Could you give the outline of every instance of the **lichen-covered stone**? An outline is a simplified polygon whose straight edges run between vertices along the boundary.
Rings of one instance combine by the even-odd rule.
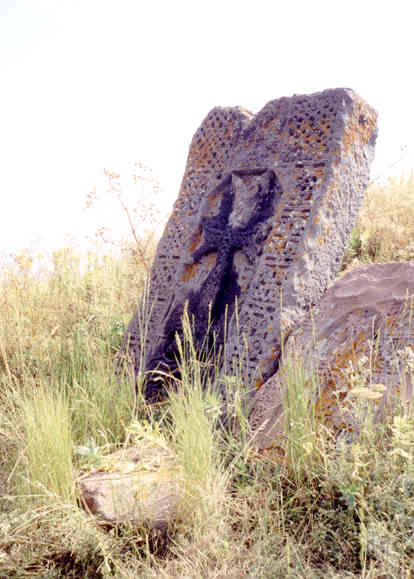
[[[362,266],[346,274],[329,289],[317,307],[303,317],[287,339],[285,353],[291,364],[297,360],[307,368],[309,388],[312,375],[317,377],[320,392],[316,400],[317,417],[337,431],[353,431],[359,429],[354,410],[355,396],[349,392],[357,387],[375,390],[377,384],[383,385],[386,391],[377,398],[376,420],[381,420],[386,414],[385,410],[395,408],[396,404],[409,402],[412,397],[414,374],[414,262],[395,262]],[[283,363],[280,370],[265,383],[252,401],[251,423],[254,431],[256,444],[261,447],[272,446],[283,433]]]
[[[136,372],[159,369],[175,371],[177,353],[175,335],[181,332],[181,320],[185,302],[193,319],[196,344],[201,344],[209,326],[218,343],[223,343],[226,326],[225,371],[231,371],[232,363],[241,359],[246,342],[249,350],[242,370],[246,388],[257,388],[276,371],[281,353],[281,333],[287,332],[308,307],[317,303],[337,272],[367,184],[377,131],[375,111],[350,89],[332,89],[319,93],[271,101],[256,116],[240,108],[216,108],[209,113],[192,140],[181,190],[159,245],[151,273],[149,301],[151,312],[144,344],[137,311],[126,333],[123,350],[132,353]],[[146,395],[150,399],[158,398],[161,383],[149,378]],[[239,310],[235,316],[235,299]]]
[[[110,526],[123,524],[144,525],[158,529],[166,527],[176,517],[180,494],[180,480],[176,458],[164,447],[154,444],[143,443],[117,452],[102,458],[102,463],[98,469],[84,473],[78,477],[76,483],[79,491],[81,504],[101,525]]]

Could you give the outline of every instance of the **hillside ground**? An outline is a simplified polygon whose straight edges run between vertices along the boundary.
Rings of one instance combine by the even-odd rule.
[[[43,256],[24,251],[3,267],[0,295],[0,577],[178,577],[218,577],[395,578],[414,578],[414,411],[403,407],[384,426],[374,426],[368,418],[358,440],[342,446],[323,425],[316,424],[307,410],[307,390],[300,367],[293,368],[286,385],[294,397],[286,397],[286,413],[290,427],[278,453],[257,453],[250,447],[248,426],[237,391],[237,376],[226,377],[235,390],[232,407],[237,436],[220,427],[220,404],[208,386],[203,367],[216,361],[194,350],[188,326],[182,347],[181,382],[165,404],[148,407],[128,375],[120,381],[114,378],[113,364],[128,323],[139,302],[156,244],[138,235],[133,242],[120,245],[117,252],[99,255],[91,252],[83,265],[74,249],[67,247],[53,253],[47,264]],[[95,468],[106,453],[140,440],[157,441],[174,449],[186,476],[184,507],[179,520],[164,532],[125,527],[102,531],[78,508],[73,473],[82,468]],[[342,272],[363,263],[414,260],[414,175],[370,187],[343,261]],[[370,402],[362,398],[359,402],[369,416]]]

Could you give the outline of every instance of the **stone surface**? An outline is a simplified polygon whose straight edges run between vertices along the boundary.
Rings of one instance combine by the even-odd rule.
[[[181,332],[181,317],[186,301],[193,316],[196,342],[201,344],[208,327],[215,332],[217,341],[222,344],[227,326],[225,371],[231,371],[232,363],[240,360],[247,339],[248,351],[242,371],[246,389],[255,390],[277,370],[281,351],[281,333],[286,333],[309,306],[316,304],[337,272],[367,184],[377,131],[375,111],[350,89],[333,89],[310,95],[302,95],[270,101],[256,116],[240,108],[215,108],[206,117],[192,140],[180,193],[159,245],[151,274],[149,299],[151,314],[144,340],[140,327],[140,308],[135,315],[125,335],[123,351],[132,354],[136,373],[158,369],[175,371],[177,353],[175,335]],[[150,379],[147,384],[147,399],[156,399],[160,394],[160,382]],[[240,340],[240,331],[245,334],[245,340]],[[238,315],[234,311],[237,297]]]
[[[387,388],[377,401],[376,420],[382,419],[385,409],[399,401],[406,402],[411,400],[414,376],[414,262],[396,262],[363,266],[346,274],[328,290],[318,306],[302,318],[287,340],[286,345],[286,354],[291,360],[302,359],[307,369],[309,380],[312,372],[319,377],[320,391],[316,406],[317,416],[338,431],[345,430],[352,431],[359,428],[353,410],[354,397],[349,392],[355,385],[348,369],[352,368],[359,377],[358,384],[369,389],[379,383]],[[283,363],[279,372],[270,378],[257,393],[252,402],[251,423],[256,433],[255,438],[257,446],[264,447],[273,445],[283,433],[283,409],[282,405],[283,385]]]
[[[179,500],[179,478],[178,469],[173,455],[166,448],[153,444],[141,444],[103,457],[103,463],[100,468],[83,474],[77,478],[77,486],[79,490],[82,506],[90,513],[96,517],[100,524],[106,525],[129,524],[140,525],[144,524],[157,529],[167,526],[175,517]]]

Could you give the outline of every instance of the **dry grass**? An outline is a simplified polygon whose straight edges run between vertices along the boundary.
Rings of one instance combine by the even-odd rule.
[[[350,245],[345,256],[343,267],[354,267],[363,263],[374,262],[405,261],[414,259],[414,172],[409,176],[391,179],[385,184],[380,186],[373,184],[367,190],[364,203],[350,240]]]
[[[69,248],[55,254],[48,272],[40,267],[34,272],[30,254],[19,255],[5,271],[0,288],[0,508],[0,577],[202,577],[383,578],[414,577],[414,418],[411,410],[399,413],[387,426],[374,428],[368,419],[357,442],[337,445],[328,432],[319,429],[316,438],[314,421],[306,412],[303,369],[293,365],[285,375],[287,432],[283,456],[255,452],[248,445],[247,423],[243,414],[242,393],[233,397],[231,411],[244,436],[231,436],[220,424],[220,404],[205,368],[216,361],[199,357],[187,330],[181,344],[181,383],[160,412],[146,407],[135,394],[132,381],[112,381],[113,360],[144,284],[145,267],[135,260],[141,252],[126,252],[102,260],[92,254],[83,270],[74,252]],[[94,526],[77,506],[70,472],[130,440],[135,425],[141,436],[161,436],[174,448],[186,478],[180,522],[161,535],[144,529],[124,528],[106,532]],[[407,259],[414,232],[414,178],[370,189],[345,261],[346,267],[371,260]],[[227,381],[237,385],[237,376],[228,376]]]

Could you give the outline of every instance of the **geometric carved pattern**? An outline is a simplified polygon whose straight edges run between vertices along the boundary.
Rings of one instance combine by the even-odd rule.
[[[375,111],[350,89],[333,89],[318,93],[270,101],[256,116],[240,108],[216,108],[211,111],[193,137],[180,192],[158,248],[151,272],[150,293],[152,311],[145,343],[141,344],[136,313],[125,335],[124,350],[128,346],[135,361],[135,372],[138,373],[141,354],[145,353],[145,371],[161,368],[174,371],[176,364],[175,334],[181,330],[181,318],[186,302],[195,322],[195,337],[199,342],[204,336],[209,316],[220,343],[224,338],[223,329],[226,307],[228,316],[226,366],[241,356],[234,311],[235,297],[238,304],[238,322],[248,344],[248,354],[244,369],[245,387],[255,389],[277,370],[281,349],[281,335],[288,332],[309,306],[317,304],[337,272],[367,186],[377,131]],[[158,398],[160,385],[149,379],[146,394],[149,399]]]

